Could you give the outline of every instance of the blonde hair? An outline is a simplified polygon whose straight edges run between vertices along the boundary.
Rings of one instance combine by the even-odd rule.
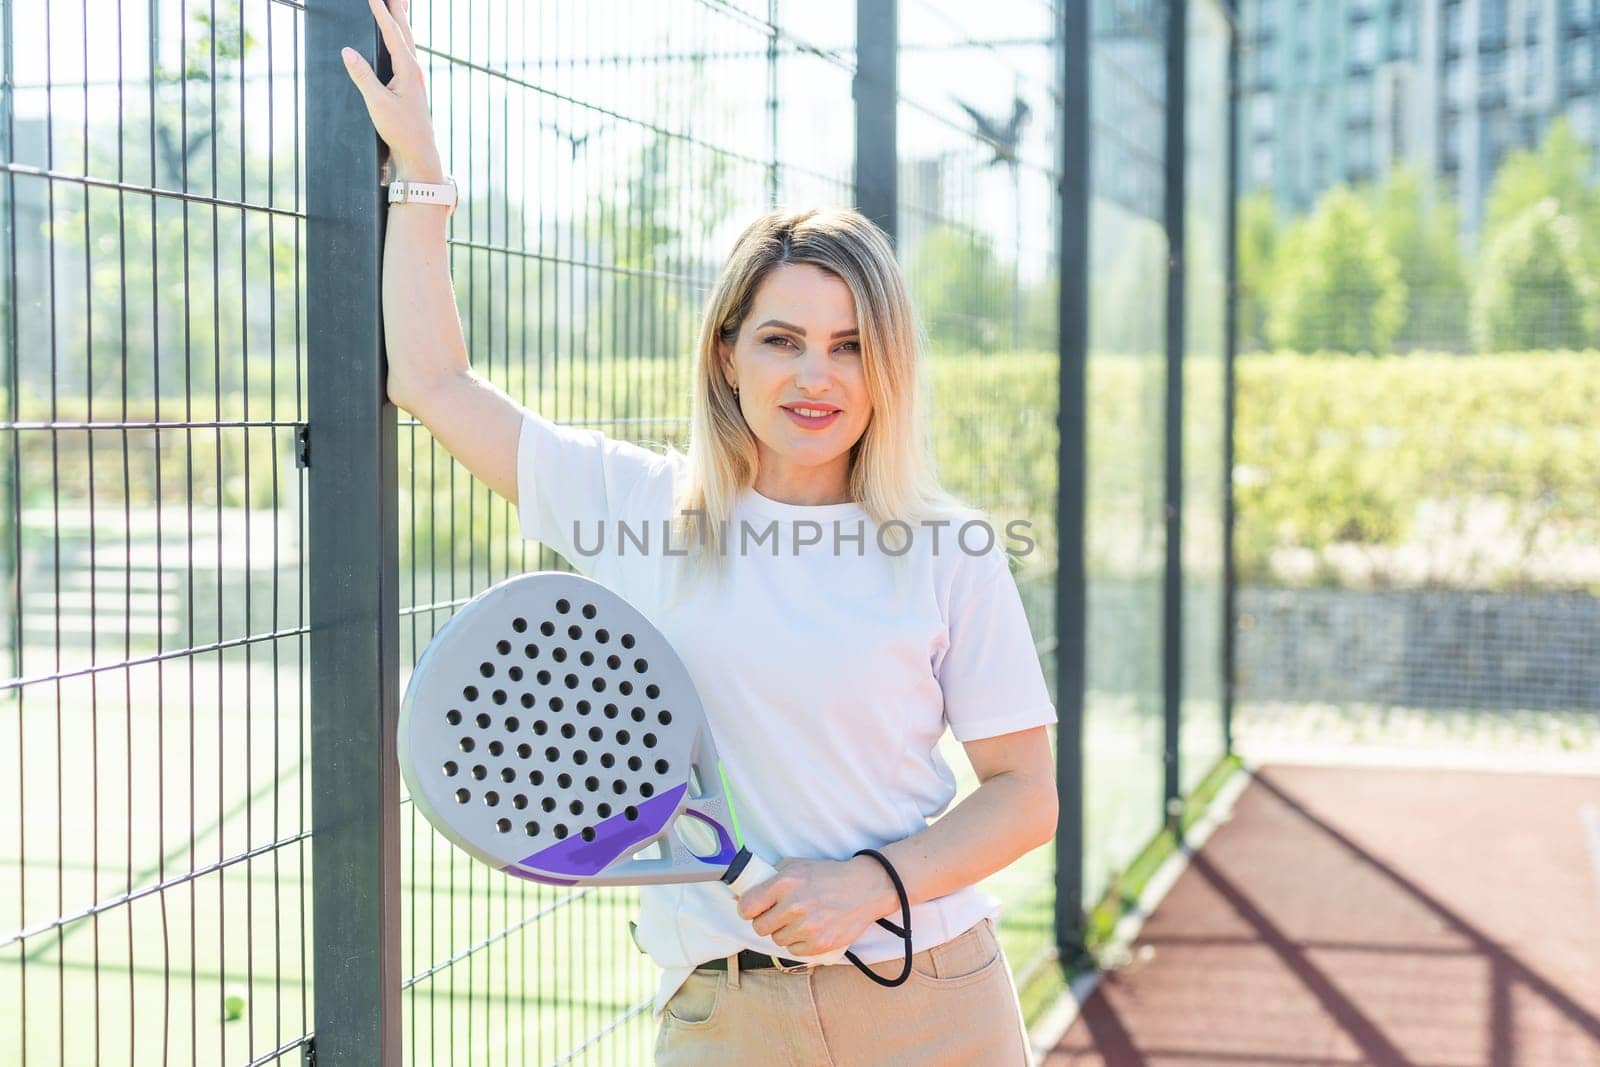
[[[718,340],[732,345],[750,311],[759,285],[777,265],[809,263],[832,273],[850,289],[857,315],[865,380],[872,407],[869,424],[851,450],[848,480],[850,498],[860,504],[874,524],[898,518],[913,526],[923,519],[973,515],[975,510],[952,496],[937,480],[928,424],[926,344],[906,291],[893,248],[884,233],[860,212],[843,207],[798,211],[775,210],[757,218],[740,234],[709,296],[700,326],[691,386],[691,427],[685,479],[676,491],[674,522],[691,571],[704,572],[719,558],[724,530],[740,493],[754,484],[758,462],[756,439],[720,366]],[[899,563],[907,539],[897,526],[883,532]]]

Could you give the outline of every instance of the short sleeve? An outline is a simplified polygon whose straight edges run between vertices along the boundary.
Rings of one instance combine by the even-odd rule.
[[[961,554],[952,579],[946,612],[948,645],[936,668],[943,695],[945,718],[958,741],[965,742],[1056,723],[1057,717],[1018,589],[999,548],[980,555]]]
[[[608,436],[596,430],[560,425],[535,412],[525,411],[519,435],[517,463],[518,494],[517,515],[523,538],[544,543],[561,554],[578,572],[591,574],[590,564],[601,542],[603,520],[606,545],[615,537],[615,521],[626,514],[627,504],[646,480],[672,476],[667,457],[630,442]]]

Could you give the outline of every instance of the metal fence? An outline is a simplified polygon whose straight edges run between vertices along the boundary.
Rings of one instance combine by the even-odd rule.
[[[4,3],[3,171],[5,352],[3,452],[6,681],[0,683],[1,759],[13,803],[0,828],[0,1044],[9,1063],[294,1063],[311,1024],[304,530],[306,483],[296,455],[304,404],[301,10],[291,3],[215,5]]]
[[[393,766],[395,715],[411,665],[451,612],[495,580],[563,561],[520,535],[513,512],[384,399],[379,275],[383,222],[377,143],[336,51],[346,43],[376,54],[371,12],[358,0],[2,0],[6,369],[3,633],[12,676],[0,685],[0,767],[15,770],[16,815],[0,821],[0,1050],[20,1063],[291,1063],[311,1056],[335,1063],[647,1062],[655,970],[627,936],[634,891],[565,889],[500,878],[448,847],[412,809]],[[1225,497],[1230,15],[1215,0],[957,5],[944,0],[687,0],[530,5],[504,0],[417,0],[411,11],[444,160],[463,192],[447,236],[458,309],[474,367],[535,411],[654,447],[686,443],[688,360],[701,301],[738,229],[769,206],[854,203],[892,234],[931,343],[936,448],[946,484],[1001,517],[1029,519],[1039,544],[1015,572],[1062,717],[1063,842],[1026,857],[987,885],[1006,902],[1002,942],[1024,980],[1083,937],[1081,904],[1099,897],[1225,749]]]

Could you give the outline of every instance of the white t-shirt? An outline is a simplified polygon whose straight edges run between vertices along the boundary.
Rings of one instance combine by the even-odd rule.
[[[668,638],[695,682],[725,770],[745,844],[771,863],[787,857],[842,860],[912,835],[945,810],[956,792],[955,778],[936,747],[947,725],[961,743],[1057,722],[1056,714],[1001,541],[971,530],[966,550],[957,543],[956,527],[912,529],[907,582],[895,583],[891,557],[877,549],[876,526],[859,503],[795,506],[745,490],[730,521],[726,582],[697,584],[682,601],[670,603],[670,578],[683,557],[666,553],[665,526],[673,517],[673,486],[687,459],[673,448],[663,455],[594,430],[561,426],[532,411],[524,417],[518,448],[518,517],[523,537],[540,541],[635,605]],[[638,939],[664,972],[653,1006],[658,1013],[696,965],[747,948],[783,956],[783,950],[740,917],[725,884],[713,882],[641,887]],[[911,908],[915,950],[939,945],[1000,910],[997,898],[971,886]],[[866,963],[895,959],[904,953],[900,939],[874,923],[850,947]],[[669,541],[672,552],[684,551],[681,534]]]

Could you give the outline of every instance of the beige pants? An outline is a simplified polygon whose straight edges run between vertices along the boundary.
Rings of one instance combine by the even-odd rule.
[[[666,1005],[654,1047],[657,1067],[714,1067],[720,1065],[775,1067],[855,1067],[859,1065],[976,1065],[1006,1067],[1032,1064],[1012,976],[987,918],[949,942],[914,954],[912,975],[898,988],[879,987],[848,962],[788,974],[773,968],[739,971],[731,959],[729,971],[696,970]],[[902,960],[869,965],[876,972],[891,979],[901,972]]]

